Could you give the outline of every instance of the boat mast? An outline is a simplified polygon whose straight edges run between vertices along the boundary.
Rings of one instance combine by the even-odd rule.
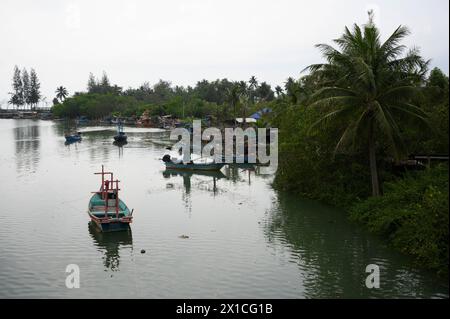
[[[119,188],[118,186],[119,180],[116,180],[116,218],[119,218]]]
[[[113,177],[113,173],[111,172],[105,172],[104,169],[104,165],[102,165],[102,171],[99,173],[93,173],[96,174],[101,174],[102,176],[102,183],[100,188],[101,196],[105,203],[104,208],[105,206],[105,217],[108,217],[108,194],[109,190],[105,189],[105,180],[104,176],[105,174],[109,174],[110,175],[110,179],[108,180],[108,184],[111,188],[113,192],[114,190]],[[117,208],[116,210],[116,214],[118,215]]]

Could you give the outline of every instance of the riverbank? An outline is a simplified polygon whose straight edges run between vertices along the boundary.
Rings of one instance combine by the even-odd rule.
[[[434,270],[442,277],[448,277],[449,255],[449,196],[448,165],[439,165],[421,172],[409,172],[400,178],[385,184],[384,197],[372,197],[349,206],[350,219],[363,224],[372,232],[384,237],[390,245],[402,252],[412,256],[417,265]]]

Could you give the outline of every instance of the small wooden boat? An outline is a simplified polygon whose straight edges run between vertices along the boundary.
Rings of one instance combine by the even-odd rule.
[[[118,180],[113,180],[113,172],[104,172],[104,167],[102,164],[102,171],[94,174],[102,174],[102,183],[99,191],[92,193],[94,193],[89,202],[88,209],[88,213],[91,219],[98,227],[102,232],[127,230],[133,218],[132,213],[123,201],[119,199],[119,193]],[[109,179],[105,179],[105,175],[109,175]]]
[[[81,139],[81,132],[77,132],[76,134],[69,135],[65,135],[66,142],[68,143],[72,143],[81,141],[82,137]]]
[[[127,136],[123,131],[123,127],[121,123],[119,123],[117,131],[117,135],[114,136],[115,143],[116,142],[122,142],[122,143],[127,141]]]
[[[224,165],[223,163],[204,164],[190,163],[185,163],[187,164],[182,163],[176,164],[177,163],[166,162],[165,164],[168,169],[190,170],[211,171],[216,171],[221,169]]]
[[[162,173],[164,177],[178,176],[190,178],[194,176],[198,176],[211,177],[217,179],[219,179],[226,178],[226,174],[225,176],[220,170],[181,170],[166,168]]]
[[[216,163],[214,159],[209,157],[202,157],[195,154],[191,154],[190,162],[184,163],[182,160],[182,155],[177,155],[172,152],[172,153],[164,155],[162,159],[167,169],[191,170],[210,171],[216,171],[221,169],[225,164],[223,163]]]

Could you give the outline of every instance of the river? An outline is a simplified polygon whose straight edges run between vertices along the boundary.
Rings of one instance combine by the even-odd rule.
[[[7,298],[448,298],[448,286],[432,273],[414,268],[411,259],[392,250],[383,241],[348,221],[343,211],[273,190],[271,184],[274,173],[263,167],[225,167],[218,174],[206,174],[166,172],[161,159],[167,141],[165,133],[152,129],[125,128],[129,142],[121,148],[112,144],[114,127],[81,127],[83,139],[80,143],[65,145],[63,124],[50,121],[28,120],[0,120],[0,140],[2,144],[0,155],[0,195],[2,208],[0,212],[0,297]],[[121,181],[121,198],[135,213],[130,232],[102,234],[91,226],[86,211],[91,192],[100,188],[99,176],[92,173],[100,171],[102,164]],[[80,288],[68,289],[65,285],[67,264],[77,264],[80,270]],[[366,268],[370,264],[378,265],[380,270],[380,288],[368,289],[365,284]]]

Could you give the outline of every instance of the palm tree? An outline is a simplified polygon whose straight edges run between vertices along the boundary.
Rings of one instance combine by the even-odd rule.
[[[277,97],[280,97],[283,93],[283,88],[282,90],[281,86],[277,85],[275,88],[275,91],[277,95]]]
[[[227,93],[227,100],[231,105],[233,109],[234,123],[235,127],[236,125],[236,107],[239,101],[239,88],[237,84],[235,83],[230,87],[232,88],[228,88]]]
[[[57,88],[55,92],[56,94],[56,98],[60,100],[61,102],[68,96],[68,92],[66,88],[62,86],[61,86]]]
[[[291,77],[289,77],[285,83],[285,90],[287,95],[290,99],[293,104],[297,104],[298,99],[297,98],[297,84],[295,80]]]
[[[355,24],[351,32],[346,26],[345,33],[338,39],[334,40],[339,49],[326,44],[317,45],[328,63],[312,65],[307,68],[313,73],[321,78],[324,86],[312,95],[312,107],[323,107],[328,109],[327,113],[313,125],[313,127],[324,120],[331,119],[340,120],[346,123],[334,152],[347,145],[355,146],[357,141],[364,141],[368,149],[371,175],[372,195],[379,196],[380,192],[376,154],[376,142],[385,136],[396,160],[406,153],[400,136],[399,121],[406,116],[426,122],[426,114],[418,107],[412,103],[414,97],[418,90],[418,84],[422,81],[427,69],[428,61],[424,61],[417,49],[413,49],[404,54],[406,48],[399,43],[409,34],[409,30],[403,26],[399,26],[385,42],[381,42],[378,28],[373,23],[373,12],[369,11],[369,22],[361,28]]]
[[[245,126],[246,118],[247,104],[249,103],[249,99],[252,92],[251,92],[249,87],[245,81],[240,81],[238,82],[239,100],[241,104],[242,117],[242,121]]]
[[[248,82],[249,84],[249,99],[253,105],[253,102],[254,104],[256,93],[256,91],[258,87],[258,81],[256,77],[252,75]]]
[[[256,77],[255,76],[251,76],[251,78],[249,80],[249,85],[250,89],[256,89],[257,85],[258,87],[258,82]]]

